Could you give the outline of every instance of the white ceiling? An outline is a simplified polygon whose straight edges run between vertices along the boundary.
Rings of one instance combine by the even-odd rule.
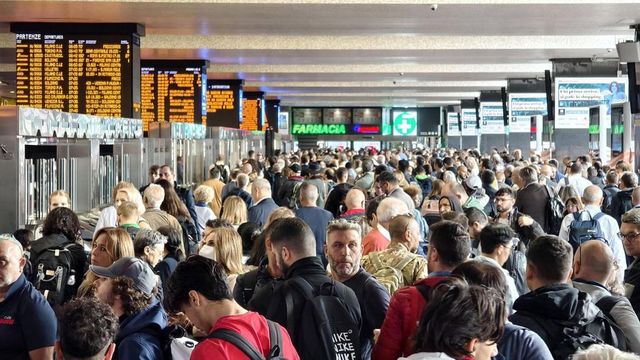
[[[475,0],[437,0],[144,0],[20,1],[0,1],[0,81],[8,82],[9,86],[0,84],[0,95],[6,95],[14,81],[13,36],[8,33],[8,22],[137,22],[145,25],[147,34],[141,41],[143,59],[206,59],[210,61],[209,78],[242,78],[248,88],[264,90],[270,98],[280,98],[285,105],[445,105],[476,96],[481,89],[500,89],[508,78],[541,77],[553,58],[616,57],[615,43],[634,38],[628,25],[640,23],[640,0]],[[430,10],[433,2],[439,3],[437,11]]]

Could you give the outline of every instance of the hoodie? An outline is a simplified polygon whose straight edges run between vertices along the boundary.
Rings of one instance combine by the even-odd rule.
[[[117,352],[117,359],[122,360],[132,359],[151,360],[159,360],[163,359],[162,340],[160,337],[161,332],[167,325],[167,316],[159,301],[154,298],[152,304],[147,308],[131,316],[122,316],[120,319],[120,327],[115,340]]]
[[[633,188],[619,191],[613,197],[611,201],[611,205],[610,212],[611,210],[611,215],[618,223],[618,225],[621,225],[621,218],[624,213],[633,208],[632,200],[632,196]]]
[[[556,284],[537,289],[522,296],[515,301],[513,307],[516,313],[510,316],[509,320],[515,324],[525,327],[537,333],[545,342],[550,349],[554,349],[554,345],[562,338],[563,328],[569,326],[586,325],[594,321],[600,310],[592,301],[590,295],[566,284]],[[543,324],[554,324],[555,326],[543,326]]]

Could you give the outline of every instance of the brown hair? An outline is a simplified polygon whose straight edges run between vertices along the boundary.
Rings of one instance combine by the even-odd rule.
[[[192,220],[189,212],[187,208],[184,204],[179,197],[171,184],[167,180],[163,179],[156,180],[156,184],[160,185],[165,191],[165,195],[164,200],[161,205],[161,210],[163,210],[169,214],[177,218],[180,217],[184,217],[190,220]]]
[[[112,291],[112,295],[119,296],[122,301],[123,309],[126,316],[131,316],[145,309],[150,306],[155,296],[154,296],[157,291],[157,287],[154,287],[154,294],[148,295],[141,291],[134,288],[134,281],[128,277],[122,276],[113,278]]]
[[[278,207],[269,215],[266,222],[263,227],[264,228],[266,229],[273,221],[284,218],[291,218],[295,217],[295,213],[290,209],[286,207]]]
[[[139,213],[137,205],[133,202],[129,201],[124,201],[117,209],[117,214],[118,216],[122,216],[126,218],[130,218],[134,216],[139,216]]]

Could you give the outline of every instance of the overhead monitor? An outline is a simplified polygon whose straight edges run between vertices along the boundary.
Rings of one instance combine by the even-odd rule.
[[[373,135],[382,134],[382,108],[353,108],[353,120],[352,131],[354,134]]]
[[[547,101],[545,93],[509,93],[509,133],[529,133],[530,117],[539,115],[544,116],[547,114]]]
[[[207,79],[207,126],[212,127],[220,127],[239,128],[242,117],[242,100],[243,96],[242,85],[242,80],[223,80]]]

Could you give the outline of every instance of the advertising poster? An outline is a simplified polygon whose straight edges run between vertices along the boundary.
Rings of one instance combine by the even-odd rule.
[[[448,112],[450,113],[447,113],[447,135],[450,136],[460,136],[461,134],[459,126],[459,113],[452,112]]]
[[[510,133],[529,133],[531,125],[531,116],[541,115],[543,116],[547,115],[547,102],[545,93],[517,93],[513,94],[509,94],[509,109],[510,116],[509,129]]]
[[[461,135],[464,136],[476,136],[477,134],[476,123],[477,125],[476,113],[475,109],[461,109],[461,116],[462,126]]]
[[[589,108],[593,106],[602,105],[606,105],[610,108],[606,115],[610,116],[611,104],[626,102],[628,97],[627,78],[555,78],[555,84],[556,106],[555,113],[555,128],[560,129],[587,129],[589,126]]]
[[[393,111],[392,120],[393,118],[393,136],[417,136],[417,126],[418,122],[417,117],[417,111]]]
[[[481,134],[497,134],[502,135],[505,133],[504,122],[503,110],[501,102],[486,102],[480,104],[480,128]]]

